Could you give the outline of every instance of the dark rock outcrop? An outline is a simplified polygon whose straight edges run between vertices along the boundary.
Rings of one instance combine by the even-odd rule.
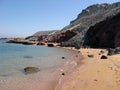
[[[87,32],[85,38],[85,40],[84,45],[89,46],[93,48],[111,48],[120,47],[120,13],[115,16],[110,17],[105,20],[100,22],[101,23],[97,23],[96,25],[90,27]]]
[[[27,67],[25,68],[24,69],[24,70],[26,74],[30,74],[35,73],[40,71],[40,69],[36,67]]]
[[[60,32],[52,36],[50,41],[52,42],[56,42],[59,43],[67,41],[79,33],[78,31],[74,30],[72,31],[68,30],[64,32]]]
[[[108,54],[109,56],[117,54],[120,54],[120,47],[118,47],[114,49],[110,48],[108,50]]]

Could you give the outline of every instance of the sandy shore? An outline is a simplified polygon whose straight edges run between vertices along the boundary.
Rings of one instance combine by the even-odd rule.
[[[101,55],[99,55],[100,51],[100,49],[81,49],[78,51],[82,52],[83,58],[82,63],[84,64],[79,65],[78,68],[75,69],[73,73],[72,71],[71,74],[64,76],[61,80],[61,81],[57,87],[56,90],[120,90],[120,55],[118,55],[108,56],[108,59],[100,59]],[[95,56],[92,58],[88,57],[88,54],[92,54]],[[107,53],[107,51],[103,50],[105,51],[104,55],[108,54]]]

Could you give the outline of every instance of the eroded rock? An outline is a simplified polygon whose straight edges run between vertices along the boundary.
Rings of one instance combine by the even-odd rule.
[[[30,74],[35,73],[40,71],[40,69],[36,67],[32,67],[31,66],[24,68],[24,71],[26,74]]]

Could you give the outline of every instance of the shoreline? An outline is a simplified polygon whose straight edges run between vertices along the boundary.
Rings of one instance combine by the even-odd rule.
[[[81,90],[79,89],[84,90],[120,90],[120,58],[119,60],[120,56],[120,55],[107,56],[107,52],[105,49],[104,51],[105,53],[101,55],[99,55],[100,50],[104,50],[103,49],[93,49],[91,48],[87,49],[79,49],[79,51],[81,51],[83,55],[83,61],[82,59],[83,64],[78,66],[69,76],[65,77],[61,85],[55,90]],[[101,59],[99,58],[103,55],[105,55],[109,58],[107,59]],[[92,58],[88,57],[88,54],[92,54],[95,56]]]
[[[39,89],[46,90],[56,90],[56,88],[60,82],[61,78],[68,76],[73,70],[76,66],[77,65],[76,60],[78,60],[79,57],[82,57],[80,56],[77,55],[79,53],[78,52],[70,50],[71,54],[70,55],[73,53],[72,57],[71,55],[70,57],[68,53],[68,56],[65,56],[66,61],[65,62],[62,66],[54,71],[49,71],[53,73],[49,73],[43,72],[41,75],[41,72],[39,72],[35,74],[27,75],[23,75],[22,77],[17,76],[13,78],[14,77],[7,77],[9,78],[3,77],[1,77],[0,80],[1,86],[0,84],[0,89],[5,90],[29,90],[27,89],[32,90],[41,90]],[[59,48],[64,49],[66,48],[56,47],[58,46],[52,48]],[[76,54],[77,56],[76,58]],[[11,82],[13,83],[10,83]],[[25,83],[22,83],[23,82]]]
[[[56,45],[52,48],[61,48],[72,51],[74,55],[74,59],[70,57],[68,58],[73,60],[68,61],[63,65],[51,74],[47,82],[43,80],[43,84],[41,84],[42,85],[41,88],[40,88],[40,82],[32,83],[35,85],[34,88],[28,90],[37,90],[41,89],[42,88],[44,90],[81,90],[79,89],[84,90],[119,90],[120,88],[120,59],[119,61],[120,56],[119,54],[110,56],[107,56],[107,51],[104,49],[95,49],[89,48],[85,49],[78,49],[78,50],[73,47],[61,47]],[[104,55],[108,57],[108,59],[101,59],[99,58],[103,55]],[[94,56],[95,57],[91,57],[93,58],[88,57],[88,54],[93,54]],[[100,55],[100,51],[103,50],[104,52],[104,53]],[[36,75],[37,78],[42,78],[40,77]],[[43,45],[43,46],[47,46],[48,47],[47,45]],[[21,89],[24,90],[26,89]],[[52,44],[54,44],[53,42]]]

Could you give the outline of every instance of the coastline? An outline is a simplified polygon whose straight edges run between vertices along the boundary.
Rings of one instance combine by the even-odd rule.
[[[83,57],[83,61],[82,59],[83,64],[81,65],[77,65],[79,66],[75,69],[74,70],[70,75],[65,77],[63,81],[61,82],[62,84],[55,90],[81,90],[79,89],[84,90],[120,90],[120,58],[119,60],[120,56],[118,53],[118,55],[108,56],[108,59],[100,59],[101,55],[99,55],[99,53],[101,49],[79,49],[80,52],[81,50]],[[93,58],[89,58],[87,55],[89,54],[93,54],[94,56]],[[107,51],[105,50],[103,51],[105,51],[104,55],[107,55]]]
[[[31,78],[27,80],[25,80],[26,84],[17,84],[25,87],[22,89],[20,88],[22,87],[18,86],[14,89],[21,90],[26,90],[26,89],[33,90],[41,90],[39,89],[48,90],[87,90],[119,90],[120,88],[120,59],[119,61],[120,55],[107,56],[107,51],[104,49],[94,49],[90,48],[86,49],[78,49],[78,50],[73,47],[63,47],[57,46],[59,45],[55,43],[51,43],[54,44],[54,48],[61,48],[69,50],[72,52],[74,57],[68,56],[70,57],[65,57],[66,59],[70,59],[69,61],[65,61],[67,62],[51,74],[46,73],[41,77],[40,73],[35,74],[34,77],[34,78],[30,75],[23,77],[26,78]],[[108,57],[108,59],[101,59],[99,58],[103,55],[104,55]],[[90,54],[94,55],[95,56],[91,58],[87,56]],[[100,55],[100,51],[103,50],[104,52],[104,53]],[[2,78],[0,81],[3,82],[5,82]],[[4,89],[7,90],[13,90],[12,88],[10,89]],[[16,85],[14,81],[12,82],[14,82],[11,86],[14,84],[15,85]],[[9,86],[7,87],[6,85],[6,88],[9,88]],[[46,46],[47,46],[47,44],[43,45]],[[8,84],[11,82],[7,82]],[[14,79],[17,80],[19,79]],[[22,82],[22,79],[21,80]]]
[[[66,63],[64,64],[59,68],[54,71],[49,71],[48,69],[48,73],[46,72],[42,72],[42,73],[40,72],[33,74],[20,76],[19,78],[19,76],[11,77],[5,78],[7,77],[1,77],[0,80],[1,86],[0,84],[0,89],[3,90],[28,90],[28,89],[31,90],[41,90],[39,89],[46,90],[55,90],[58,85],[59,83],[60,85],[61,79],[65,76],[69,76],[70,73],[75,69],[77,64],[76,62],[79,58],[79,53],[73,50],[70,50],[71,54],[67,56],[64,56],[63,57],[65,57]],[[52,48],[57,48],[64,49],[58,46],[56,46]],[[61,55],[61,60],[62,58],[62,57]]]

